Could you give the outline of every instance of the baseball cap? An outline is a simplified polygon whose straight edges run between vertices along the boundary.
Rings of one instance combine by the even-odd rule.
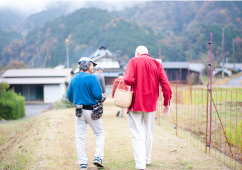
[[[96,70],[103,70],[101,71],[105,70],[101,67],[97,67]]]
[[[94,61],[87,57],[83,57],[79,60],[78,64],[80,65],[85,63],[89,61],[92,62],[94,67],[97,65]]]

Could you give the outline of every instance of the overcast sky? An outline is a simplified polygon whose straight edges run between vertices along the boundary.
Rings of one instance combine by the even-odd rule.
[[[86,4],[95,3],[95,1],[89,2],[91,1],[82,1],[84,0],[72,1],[69,0],[65,1],[60,1],[42,0],[0,0],[0,9],[3,8],[9,8],[23,12],[28,15],[31,14],[50,8],[52,8],[57,5],[56,4],[69,2],[73,3],[76,8],[80,8],[86,5]],[[110,4],[110,5],[115,7],[115,9],[122,9],[122,8],[131,6],[135,4],[140,3],[139,1],[130,1],[126,0],[128,1],[104,1],[103,5],[104,4]],[[101,1],[97,2],[99,4],[100,2]],[[144,3],[144,0],[140,0],[143,1]]]

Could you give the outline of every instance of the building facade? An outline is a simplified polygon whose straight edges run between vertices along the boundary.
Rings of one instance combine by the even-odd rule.
[[[180,62],[163,62],[161,63],[166,73],[167,77],[170,82],[178,82],[181,84],[187,83],[192,84],[201,84],[201,81],[202,73],[205,68],[204,64],[198,63]]]
[[[30,102],[52,103],[58,100],[60,100],[65,93],[69,83],[72,77],[72,69],[56,69],[44,68],[42,69],[10,69],[5,72],[0,80],[0,82],[5,82],[9,84],[10,88],[14,89],[15,92],[24,96],[27,103]]]

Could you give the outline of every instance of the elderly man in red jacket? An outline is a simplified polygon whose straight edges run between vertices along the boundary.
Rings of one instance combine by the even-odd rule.
[[[124,77],[124,84],[131,86],[131,90],[134,93],[131,105],[128,109],[129,128],[132,134],[132,140],[134,156],[136,164],[136,169],[146,169],[146,166],[149,166],[151,162],[151,154],[153,138],[153,126],[155,113],[156,109],[156,105],[159,95],[159,83],[162,88],[164,98],[164,102],[163,111],[165,117],[169,112],[170,101],[172,96],[172,92],[165,72],[161,64],[157,61],[149,56],[147,48],[144,46],[139,46],[136,50],[134,58],[130,59]]]

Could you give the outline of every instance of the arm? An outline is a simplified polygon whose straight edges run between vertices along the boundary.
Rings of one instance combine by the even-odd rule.
[[[71,103],[72,101],[73,103],[73,94],[72,83],[70,83],[67,93],[67,97]]]
[[[170,105],[170,101],[172,97],[172,91],[168,80],[165,72],[161,64],[159,64],[159,76],[160,86],[161,84],[164,100],[164,106],[168,106]]]
[[[101,87],[98,80],[96,76],[93,76],[92,85],[92,94],[96,100],[100,101],[99,102],[103,99]]]
[[[116,82],[115,79],[113,83],[112,94],[112,98],[114,98],[115,91],[117,87],[116,86]]]
[[[106,93],[105,87],[105,83],[104,76],[102,76],[100,80],[101,80],[100,83],[102,89],[102,93]]]
[[[135,83],[134,67],[134,66],[132,58],[128,63],[128,64],[125,74],[123,78],[124,82],[124,84],[131,86]]]
[[[129,86],[125,85],[125,90],[129,91]]]

